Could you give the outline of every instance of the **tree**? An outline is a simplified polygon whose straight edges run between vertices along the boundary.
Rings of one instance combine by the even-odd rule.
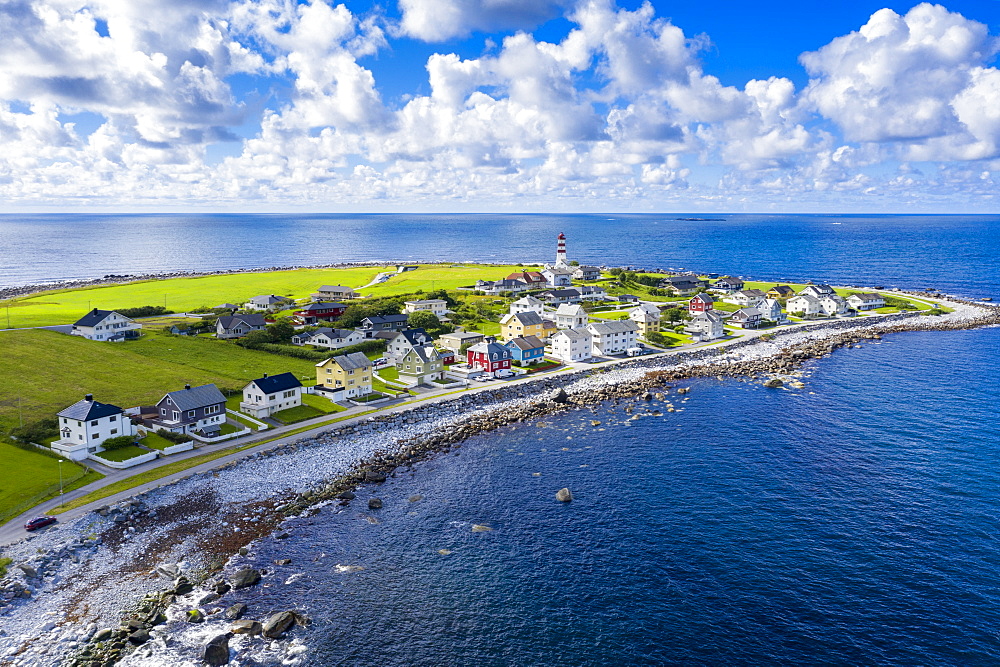
[[[415,311],[408,316],[408,323],[411,328],[423,328],[430,336],[434,337],[451,330],[450,326],[442,324],[438,317],[429,311]]]
[[[569,263],[570,266],[580,266],[580,262],[576,260],[571,260]]]
[[[263,330],[258,330],[252,331],[238,341],[242,346],[267,343],[272,343],[271,333],[265,329]]]
[[[272,324],[268,325],[266,329],[271,338],[270,342],[281,343],[290,343],[292,337],[296,332],[293,326],[285,318]]]
[[[670,308],[664,311],[661,319],[671,323],[675,323],[681,321],[687,317],[685,313],[681,308],[673,307],[675,308]]]
[[[664,346],[668,344],[668,340],[659,332],[651,331],[646,334],[646,340],[653,344],[660,346]]]
[[[610,269],[607,272],[613,276],[620,276],[624,271],[622,268],[618,267],[614,267]]]

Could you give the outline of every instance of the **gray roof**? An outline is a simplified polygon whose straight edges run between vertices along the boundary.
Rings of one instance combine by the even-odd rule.
[[[867,301],[876,300],[882,300],[885,298],[882,295],[874,293],[856,293],[851,295]]]
[[[304,311],[328,309],[339,308],[344,308],[348,307],[344,304],[336,302],[315,302],[303,306],[300,310]]]
[[[422,344],[430,339],[423,328],[413,328],[399,331],[390,339],[394,341],[401,336],[409,343],[414,346]]]
[[[363,352],[356,352],[338,356],[332,358],[343,370],[352,370],[365,368],[373,366],[370,360]],[[322,365],[327,362],[321,362]]]
[[[723,317],[714,311],[706,311],[701,313],[700,313],[693,318],[693,321],[701,320],[702,319],[706,319],[712,322],[723,322]]]
[[[575,315],[582,314],[586,316],[586,310],[581,306],[577,304],[572,304],[564,303],[559,305],[556,311],[555,310],[556,315]]]
[[[417,355],[421,362],[425,363],[439,360],[439,356],[436,348],[432,345],[420,346],[419,345],[414,347],[411,351]]]
[[[813,303],[817,303],[820,301],[816,297],[806,294],[799,293],[790,300],[797,299],[806,299]]]
[[[112,415],[119,414],[123,412],[122,408],[114,405],[101,403],[93,400],[89,400],[85,398],[57,413],[59,417],[64,417],[80,421],[93,420]]]
[[[603,335],[616,333],[633,332],[639,331],[636,323],[631,320],[619,320],[615,321],[591,322],[588,328],[593,332]]]
[[[339,285],[335,286],[328,285],[324,285],[319,287],[317,291],[322,292],[332,292],[336,291],[340,292],[347,291],[353,291],[353,288],[343,286]]]
[[[463,341],[471,339],[479,340],[485,338],[484,334],[476,332],[451,332],[453,333],[442,334],[439,338],[446,339],[453,339],[457,341]]]
[[[542,325],[542,318],[536,311],[526,311],[525,312],[517,313],[510,316],[512,319],[516,319],[519,323],[525,326]]]
[[[573,288],[568,288],[564,289],[560,289],[550,290],[544,294],[557,298],[562,297],[581,296],[579,289]]]
[[[512,345],[522,350],[529,350],[543,348],[545,344],[535,336],[527,336],[525,337],[517,337],[506,343],[506,347],[510,347]]]
[[[281,374],[273,376],[266,376],[251,381],[251,384],[255,384],[263,393],[268,394],[291,389],[302,386],[300,381],[290,372],[286,372]]]
[[[239,314],[241,315],[225,316],[218,318],[218,323],[225,329],[233,329],[238,323],[242,322],[251,327],[261,327],[266,326],[266,322],[264,316],[260,314]]]
[[[271,305],[279,303],[292,301],[292,299],[286,297],[282,297],[271,294],[272,295],[260,295],[250,298],[249,302],[256,304],[260,304]]]
[[[201,385],[203,386],[187,388],[167,393],[161,401],[168,397],[172,400],[179,410],[193,410],[195,409],[226,402],[226,398],[214,384]]]
[[[321,328],[315,331],[313,335],[314,337],[321,334],[325,335],[329,338],[346,338],[356,331],[353,330],[345,329]]]
[[[741,308],[732,315],[733,318],[741,319],[745,318],[762,317],[763,313],[756,308]]]
[[[367,320],[372,324],[398,323],[407,321],[409,315],[403,314],[390,314],[392,315],[380,316],[372,316],[366,317],[363,321]]]
[[[564,335],[573,340],[581,340],[592,337],[591,332],[585,328],[575,329],[563,329],[553,336],[557,336]]]
[[[115,311],[101,310],[95,308],[75,323],[75,326],[91,327],[98,324],[114,312]]]

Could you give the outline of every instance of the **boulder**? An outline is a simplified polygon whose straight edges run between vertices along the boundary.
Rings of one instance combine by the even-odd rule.
[[[234,589],[241,589],[250,587],[255,585],[260,582],[261,576],[260,571],[253,568],[245,568],[238,571],[232,578],[231,583]]]
[[[272,615],[264,624],[262,630],[262,634],[266,637],[275,639],[280,637],[292,626],[295,621],[295,615],[289,611],[284,611]]]
[[[149,640],[150,636],[148,632],[144,629],[141,628],[128,635],[128,640],[133,644],[138,646],[143,644]]]
[[[175,564],[162,564],[155,569],[157,573],[167,578],[174,579],[178,578],[180,574],[180,568]]]
[[[182,578],[183,579],[178,579],[172,592],[175,595],[179,596],[186,595],[192,592],[195,588],[194,584]]]
[[[253,620],[239,620],[231,625],[230,630],[233,634],[240,634],[257,635],[261,634],[263,627],[259,621]]]
[[[236,620],[242,618],[247,609],[247,605],[243,603],[237,603],[226,609],[224,613],[225,618],[229,620]]]
[[[356,498],[356,494],[348,490],[349,491],[344,491],[338,494],[336,498],[343,500],[352,500]]]
[[[190,623],[200,623],[204,621],[204,614],[201,610],[197,609],[192,609],[187,611],[185,616],[185,620]]]
[[[292,560],[288,558],[283,558],[285,559],[277,559],[274,561],[276,565],[283,566],[287,566],[291,564]]]
[[[472,528],[472,532],[489,532],[493,530],[492,528],[486,525],[478,524],[473,524]]]
[[[782,380],[777,378],[771,378],[764,382],[762,386],[769,388],[781,388],[784,384]]]
[[[94,635],[93,640],[95,642],[99,642],[104,641],[111,638],[114,633],[114,630],[110,628],[106,628],[99,631]]]
[[[563,404],[568,402],[568,397],[565,391],[562,387],[560,387],[552,391],[550,395],[550,400],[556,403]]]
[[[38,577],[38,574],[35,568],[30,565],[26,563],[21,563],[16,566],[24,573],[26,578],[31,579]]]
[[[382,473],[373,471],[366,471],[364,478],[366,482],[380,483],[386,481],[386,475]]]
[[[381,509],[383,505],[383,501],[378,498],[370,498],[368,501],[368,509]]]
[[[571,502],[573,499],[572,492],[567,488],[565,487],[556,492],[555,496],[558,501],[563,502]]]
[[[225,665],[229,663],[229,643],[230,634],[219,635],[210,640],[205,647],[203,657],[206,664],[215,667]]]

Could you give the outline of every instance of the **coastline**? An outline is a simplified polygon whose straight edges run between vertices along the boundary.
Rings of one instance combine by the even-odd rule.
[[[52,664],[88,644],[102,627],[115,628],[123,602],[130,594],[144,619],[162,608],[169,623],[148,630],[154,637],[123,663],[141,660],[146,653],[182,650],[184,658],[195,659],[194,647],[229,628],[221,613],[209,614],[203,624],[185,624],[184,611],[200,606],[207,612],[225,605],[225,598],[213,599],[217,575],[252,564],[252,542],[279,529],[283,520],[329,503],[351,504],[352,490],[363,484],[376,484],[399,468],[460,445],[464,438],[518,421],[536,420],[552,412],[579,409],[604,400],[628,399],[688,378],[712,376],[792,376],[801,363],[860,341],[902,331],[969,328],[1000,323],[1000,310],[953,300],[956,312],[936,317],[904,314],[820,323],[777,334],[770,340],[751,339],[727,345],[631,360],[477,393],[380,417],[254,455],[243,461],[167,485],[7,549],[16,564],[26,563],[39,577],[12,568],[16,580],[33,592],[2,609],[6,634],[0,634],[0,664]],[[198,586],[180,596],[172,567],[165,579],[149,573],[175,564]],[[260,489],[258,479],[282,479],[285,489]],[[251,646],[251,638],[240,635],[230,645],[240,651]],[[117,629],[114,641],[104,641],[103,650],[127,641]],[[51,637],[25,646],[25,637]],[[108,655],[91,641],[92,655]],[[36,548],[48,542],[47,554],[34,553]]]

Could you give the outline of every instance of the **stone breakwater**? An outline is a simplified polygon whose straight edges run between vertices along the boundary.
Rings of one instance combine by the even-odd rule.
[[[253,593],[254,585],[240,590],[233,585],[241,569],[256,568],[265,586],[281,575],[252,561],[254,543],[278,530],[284,521],[324,505],[358,503],[357,495],[422,459],[460,446],[466,438],[519,421],[537,420],[557,411],[585,408],[598,401],[648,398],[687,378],[714,376],[782,377],[794,372],[804,362],[844,347],[899,331],[959,329],[1000,323],[997,309],[954,303],[957,312],[939,318],[909,314],[827,322],[728,345],[598,367],[490,390],[375,418],[255,454],[241,461],[177,481],[31,538],[4,550],[15,561],[0,586],[0,665],[22,665],[171,664],[201,660],[211,644],[219,657],[222,643],[237,655],[261,656],[259,664],[295,664],[301,651],[301,626],[293,622],[265,637],[262,629],[271,618],[237,619],[227,615],[235,595]],[[237,632],[236,620],[247,620],[251,631]]]

